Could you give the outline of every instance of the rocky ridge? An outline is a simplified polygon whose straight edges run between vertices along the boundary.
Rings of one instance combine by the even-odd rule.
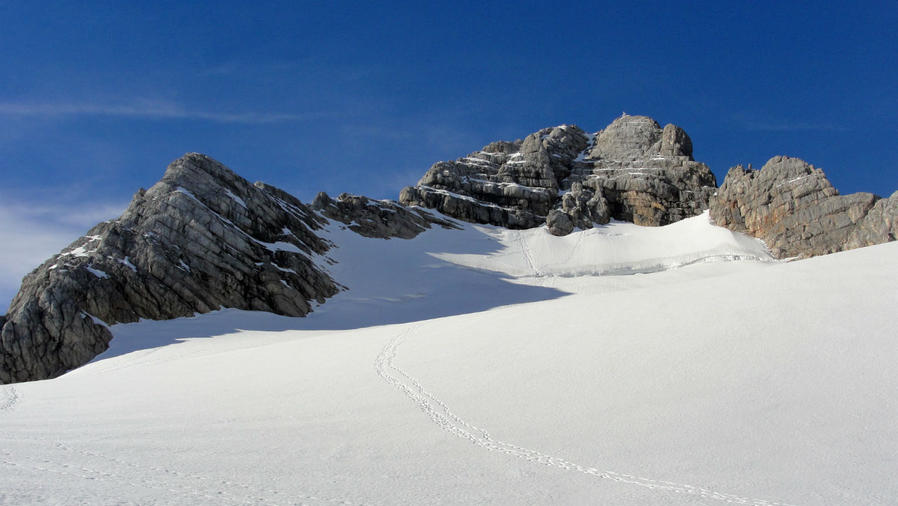
[[[334,200],[323,192],[319,192],[310,207],[328,218],[343,223],[349,229],[365,237],[374,238],[391,238],[412,239],[435,223],[446,228],[458,228],[456,224],[429,213],[419,208],[409,208],[388,200],[374,200],[366,197],[342,193]]]
[[[757,237],[763,240],[773,255],[779,258],[806,257],[831,253],[895,240],[898,224],[898,191],[886,200],[867,192],[841,196],[821,170],[800,159],[783,156],[772,157],[760,170],[747,169],[741,166],[730,169],[721,187],[710,200],[710,214],[716,224]]]
[[[716,179],[707,166],[693,159],[691,140],[683,129],[671,124],[662,128],[651,118],[624,114],[600,132],[589,134],[575,126],[564,125],[540,130],[514,142],[498,141],[457,160],[435,163],[414,187],[405,187],[400,194],[400,203],[437,209],[444,214],[470,222],[485,223],[512,228],[531,228],[545,223],[553,234],[566,235],[576,227],[587,228],[616,219],[643,225],[663,225],[702,213],[716,188]]]
[[[322,303],[342,288],[327,272],[327,252],[333,245],[316,234],[330,218],[368,237],[413,237],[435,223],[445,226],[452,225],[423,211],[409,210],[396,204],[342,194],[335,202],[322,193],[316,201],[316,211],[280,189],[261,183],[252,184],[211,158],[193,152],[171,163],[160,182],[147,190],[140,190],[120,218],[100,224],[26,276],[6,315],[0,321],[0,383],[50,378],[84,364],[106,349],[112,336],[106,325],[142,319],[169,319],[226,308],[266,311],[289,316],[302,316],[311,311],[313,302]]]

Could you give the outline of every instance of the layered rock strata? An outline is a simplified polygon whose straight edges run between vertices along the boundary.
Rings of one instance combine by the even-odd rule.
[[[898,192],[886,200],[869,193],[840,195],[821,170],[800,159],[783,156],[772,157],[760,170],[747,169],[741,166],[730,169],[717,193],[710,200],[710,214],[715,223],[735,231],[746,233],[762,239],[773,255],[779,258],[807,257],[887,242],[895,239],[898,213]]]
[[[716,187],[716,181],[708,166],[692,159],[692,142],[684,130],[670,123],[662,129],[652,118],[624,114],[598,133],[589,134],[577,127],[565,125],[543,129],[515,142],[498,141],[457,160],[433,164],[416,186],[404,188],[400,194],[400,203],[427,207],[466,221],[491,224],[513,228],[529,228],[546,224],[555,235],[565,235],[576,227],[585,228],[608,222],[612,218],[644,225],[662,225],[702,213]]]
[[[413,237],[435,222],[450,225],[423,211],[411,211],[395,204],[345,195],[337,201],[316,200],[324,213],[318,213],[284,191],[262,183],[252,184],[209,157],[190,153],[170,164],[162,180],[148,190],[140,190],[120,218],[96,225],[86,234],[26,276],[6,315],[0,319],[0,383],[51,378],[87,362],[106,349],[112,336],[106,325],[142,319],[169,319],[225,308],[265,311],[290,316],[306,316],[313,302],[320,303],[340,290],[340,285],[327,272],[329,242],[318,233],[330,215],[368,237]]]

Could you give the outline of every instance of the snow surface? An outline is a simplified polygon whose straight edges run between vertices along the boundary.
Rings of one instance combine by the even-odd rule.
[[[105,272],[101,270],[88,266],[84,267],[92,274],[97,277],[103,279],[108,279],[109,275]]]
[[[227,195],[241,206],[245,208],[247,207],[246,202],[240,197],[233,193],[230,189],[226,189],[225,191]]]
[[[121,263],[132,270],[132,271],[136,272],[137,270],[136,266],[131,262],[128,256],[127,255],[124,259],[120,259],[119,262]]]
[[[898,301],[898,242],[790,263],[772,262],[757,241],[714,227],[702,216],[657,229],[617,223],[557,238],[542,229],[515,231],[467,224],[462,231],[429,230],[412,241],[365,239],[334,223],[327,236],[338,245],[328,270],[348,288],[304,319],[228,310],[191,318],[113,326],[113,346],[89,365],[53,380],[0,387],[0,504],[615,504],[895,504],[898,500],[898,380],[894,309]]]

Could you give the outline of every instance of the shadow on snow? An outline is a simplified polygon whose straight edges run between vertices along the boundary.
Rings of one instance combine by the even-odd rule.
[[[329,237],[340,246],[328,254],[338,262],[328,267],[333,278],[349,288],[316,307],[307,317],[287,317],[261,312],[227,309],[193,317],[115,325],[112,330],[114,337],[108,350],[93,360],[98,361],[141,350],[177,343],[189,338],[205,338],[242,331],[345,330],[418,321],[477,312],[500,306],[554,299],[568,294],[558,289],[513,283],[505,274],[463,267],[434,257],[434,253],[492,254],[504,247],[491,232],[492,227],[469,226],[461,230],[430,230],[411,240],[393,239],[367,239],[333,226]]]

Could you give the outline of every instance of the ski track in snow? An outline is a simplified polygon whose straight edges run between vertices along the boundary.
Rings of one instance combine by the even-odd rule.
[[[643,487],[648,489],[671,492],[735,504],[745,504],[755,506],[795,506],[785,503],[744,497],[680,483],[653,479],[580,465],[560,457],[553,456],[531,449],[519,446],[494,438],[485,430],[466,421],[451,411],[447,405],[424,387],[420,382],[395,364],[397,350],[405,339],[421,329],[426,324],[420,324],[406,329],[391,340],[381,351],[375,360],[374,365],[378,375],[401,392],[412,401],[435,423],[442,429],[487,450],[506,454],[536,464],[560,468],[566,471],[582,473],[602,479]]]
[[[523,256],[530,270],[535,277],[541,277],[545,274],[538,270],[536,266],[530,249],[527,245],[524,237],[521,230],[516,231],[517,237],[517,241],[519,242]]]

